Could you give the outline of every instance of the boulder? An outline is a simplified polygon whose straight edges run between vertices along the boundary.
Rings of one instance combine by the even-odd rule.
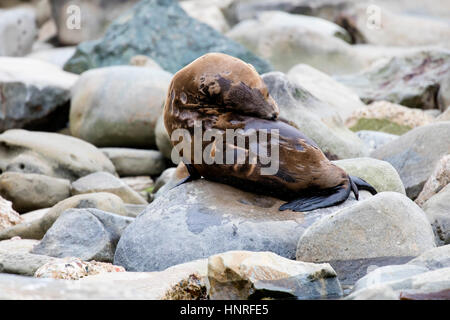
[[[173,146],[172,145],[171,141],[164,124],[163,116],[161,115],[158,119],[155,130],[155,134],[156,144],[159,151],[163,154],[165,158],[170,159],[171,159],[171,154]]]
[[[70,130],[72,135],[100,147],[129,147],[150,148],[155,146],[155,128],[158,117],[162,114],[162,110],[171,78],[171,74],[162,70],[132,66],[116,66],[92,70],[83,74],[73,88],[73,96],[71,101],[70,122]]]
[[[450,244],[450,184],[446,184],[448,185],[429,199],[422,205],[422,209],[426,212],[429,220],[432,224],[436,234],[439,242],[446,244]]]
[[[12,238],[14,239],[0,241],[0,252],[3,252],[13,254],[20,253],[18,254],[23,254],[30,253],[34,246],[40,242],[38,240],[28,239],[22,239],[19,237]]]
[[[70,181],[66,179],[55,178],[39,174],[35,174],[16,172],[5,172],[0,177],[0,195],[13,202],[13,207],[19,212],[28,212],[34,210],[50,207],[63,200],[70,197]]]
[[[43,255],[29,253],[13,252],[0,251],[0,274],[5,273],[21,275],[29,276],[33,276],[36,271],[42,266],[47,263],[51,262],[55,260],[55,258]]]
[[[152,176],[159,175],[165,170],[165,159],[161,152],[154,150],[131,149],[127,148],[104,148],[100,150],[111,160],[115,167],[117,172],[121,176],[136,176],[143,175]]]
[[[438,162],[443,156],[448,154],[450,149],[450,122],[438,122],[428,125],[419,127],[412,130],[401,136],[397,139],[375,150],[370,156],[388,162],[397,170],[404,184],[408,197],[415,199],[419,194],[428,178],[430,177]]]
[[[294,258],[296,246],[299,237],[307,227],[320,217],[335,212],[341,208],[356,204],[352,195],[344,204],[336,206],[304,213],[289,211],[280,212],[279,207],[285,202],[277,199],[248,193],[223,184],[211,182],[202,179],[181,185],[165,192],[151,203],[124,232],[118,244],[113,264],[124,266],[129,271],[150,271],[161,270],[169,266],[197,259],[205,258],[215,254],[232,250],[269,251],[290,259]],[[362,200],[370,195],[365,191],[361,193]]]
[[[296,254],[297,260],[311,262],[323,262],[382,257],[392,256],[396,257],[417,256],[427,250],[435,247],[434,235],[430,224],[425,214],[416,204],[400,193],[394,192],[382,192],[371,198],[322,218],[316,222],[303,233],[299,240]]]
[[[107,1],[95,0],[51,0],[52,16],[56,24],[58,32],[58,38],[59,42],[65,45],[75,45],[84,41],[97,39],[102,36],[111,22],[121,14],[135,4],[139,0],[111,0]]]
[[[287,119],[298,127],[307,136],[317,143],[324,153],[331,159],[343,159],[348,158],[363,157],[368,155],[368,149],[358,137],[345,126],[335,107],[322,100],[314,95],[297,83],[290,81],[288,77],[280,72],[273,72],[262,75],[262,77],[268,88],[270,94],[277,103],[280,109],[280,117]]]
[[[401,135],[416,127],[428,124],[433,122],[434,118],[421,109],[410,108],[384,101],[377,101],[363,108],[354,111],[346,121],[346,126],[349,127],[352,131],[369,130],[375,130],[392,134]]]
[[[124,216],[128,214],[123,202],[118,196],[110,193],[90,193],[71,197],[60,202],[54,206],[42,216],[6,229],[0,232],[0,240],[7,239],[17,236],[29,239],[42,239],[47,231],[64,211],[71,208],[94,208],[108,212],[110,212]]]
[[[25,58],[0,57],[0,93],[2,97],[0,101],[0,132],[10,129],[19,128],[26,128],[56,130],[63,128],[66,124],[68,115],[68,104],[71,96],[70,90],[77,80],[78,76],[63,71],[59,68],[51,64],[33,59]],[[2,47],[0,44],[0,51]]]
[[[104,37],[98,40],[82,43],[78,46],[77,51],[65,66],[65,70],[77,73],[81,73],[89,69],[114,65],[127,64],[132,56],[145,55],[153,59],[167,71],[174,73],[197,58],[209,52],[220,52],[237,57],[253,65],[259,73],[269,72],[271,68],[267,62],[257,57],[242,46],[224,36],[209,26],[192,18],[183,11],[176,0],[142,0],[135,6],[113,22],[108,28]]]
[[[445,245],[439,247],[428,250],[423,253],[419,256],[413,259],[408,262],[409,265],[414,265],[428,268],[430,270],[435,270],[443,268],[450,268],[450,245]]]
[[[360,99],[357,94],[328,75],[308,65],[303,64],[299,64],[290,69],[287,75],[290,81],[297,84],[322,101],[330,105],[340,116],[344,121],[355,111],[365,107],[365,104]]]
[[[63,47],[61,48],[54,48],[50,49],[40,50],[36,52],[32,52],[31,54],[27,55],[27,58],[34,59],[46,62],[57,66],[62,69],[66,62],[72,57],[75,52],[75,47]]]
[[[33,44],[37,37],[38,31],[36,24],[36,16],[34,11],[30,8],[25,8],[16,8],[5,10],[0,10],[0,56],[23,56],[31,52]]]
[[[21,223],[22,223],[24,219],[14,210],[12,206],[12,202],[9,201],[5,199],[0,196],[0,231]]]
[[[353,74],[336,76],[337,80],[354,90],[365,103],[370,103],[374,101],[384,100],[395,103],[414,108],[429,109],[439,109],[444,110],[450,103],[450,97],[447,90],[443,90],[441,84],[446,83],[448,77],[447,72],[450,66],[450,51],[446,50],[433,49],[423,50],[416,51],[381,60],[361,72]]]
[[[446,107],[448,108],[440,115],[436,118],[436,121],[450,121],[450,107]]]
[[[369,183],[379,192],[391,191],[406,194],[405,189],[399,175],[392,165],[387,162],[371,158],[357,158],[353,159],[349,159],[333,161],[334,164],[342,168],[350,175],[360,177]]]
[[[114,194],[120,197],[125,203],[134,204],[147,204],[146,200],[142,198],[139,194],[128,186],[128,185],[118,178],[111,174],[106,172],[96,172],[81,178],[73,182],[71,191],[72,195],[76,195],[89,193],[106,192]]]
[[[422,190],[415,201],[421,207],[426,201],[439,192],[447,185],[450,184],[450,154],[444,156],[439,160],[434,169],[433,172],[426,182]]]
[[[76,138],[56,133],[40,132],[16,129],[9,130],[0,135],[0,170],[3,172],[9,171],[41,174],[58,178],[67,179],[73,181],[92,172],[103,171],[109,172],[115,175],[115,170],[113,165],[109,159],[99,150],[89,143]]]
[[[208,258],[208,290],[209,298],[213,300],[239,300],[273,298],[290,298],[306,300],[325,298],[336,298],[342,296],[342,290],[333,268],[328,264],[316,264],[290,260],[279,256],[271,252],[230,251],[212,256]]]
[[[369,62],[365,57],[358,55],[351,45],[342,39],[349,39],[346,31],[332,23],[319,18],[275,12],[262,13],[255,19],[243,21],[232,28],[226,35],[272,63],[276,71],[286,72],[294,66],[300,63],[307,64],[328,74],[343,74],[355,72],[367,66]]]
[[[356,135],[369,147],[371,152],[372,152],[382,146],[398,138],[398,135],[391,134],[383,132],[367,130],[356,131]]]
[[[95,260],[103,262],[112,262],[116,245],[123,231],[133,220],[133,218],[125,217],[95,209],[70,209],[63,212],[47,232],[41,242],[33,248],[32,253],[61,258],[66,257],[76,257],[85,260]]]
[[[219,32],[224,33],[229,30],[229,26],[227,21],[219,6],[218,6],[209,0],[189,0],[180,2],[180,5],[182,8],[188,15],[197,20],[208,25],[214,29]]]

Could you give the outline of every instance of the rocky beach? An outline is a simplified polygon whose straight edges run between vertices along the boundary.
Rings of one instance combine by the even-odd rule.
[[[438,5],[425,0],[397,1],[315,0],[0,0],[0,300],[62,300],[69,299],[110,300],[258,300],[262,299],[405,300],[450,300],[450,2],[441,1]],[[254,66],[279,109],[279,116],[313,140],[331,162],[351,175],[364,179],[379,192],[374,195],[365,190],[337,205],[305,212],[278,211],[284,200],[243,190],[203,178],[176,186],[189,173],[185,165],[173,162],[171,140],[164,124],[163,109],[174,74],[196,59],[210,52],[225,53]]]

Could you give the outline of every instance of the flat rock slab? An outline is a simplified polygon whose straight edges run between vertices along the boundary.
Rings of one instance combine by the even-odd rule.
[[[297,240],[306,229],[319,218],[356,203],[353,195],[341,205],[304,213],[277,210],[285,202],[274,198],[259,196],[239,190],[223,184],[214,183],[201,179],[167,191],[152,202],[124,232],[118,244],[113,264],[124,266],[127,271],[150,271],[161,270],[169,266],[197,259],[205,258],[215,254],[232,250],[269,251],[290,259],[294,259]],[[370,196],[365,192],[361,192],[362,199]]]

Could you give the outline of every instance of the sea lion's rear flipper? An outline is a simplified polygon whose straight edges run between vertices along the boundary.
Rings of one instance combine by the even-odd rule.
[[[201,178],[201,176],[194,167],[190,164],[185,164],[189,174],[190,175],[183,179],[179,182],[173,187],[170,189],[173,189],[185,183],[193,181]]]
[[[351,188],[349,180],[349,183],[321,191],[314,195],[306,196],[297,199],[283,205],[279,209],[280,211],[289,210],[300,212],[310,211],[321,208],[324,208],[339,204],[345,201],[349,196]]]
[[[373,195],[377,194],[377,193],[376,189],[364,180],[358,177],[353,176],[349,176],[350,182],[356,186],[358,190],[364,190],[368,191]],[[355,196],[358,200],[358,196],[357,198],[355,193]]]

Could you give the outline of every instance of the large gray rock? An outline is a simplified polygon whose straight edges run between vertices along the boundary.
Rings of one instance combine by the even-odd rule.
[[[25,219],[25,222],[16,225],[0,232],[0,240],[7,239],[17,236],[28,239],[42,239],[47,231],[65,210],[72,208],[94,208],[108,212],[111,212],[120,215],[129,215],[122,200],[117,196],[113,194],[104,192],[106,193],[96,193],[84,194],[71,197],[60,202],[44,213],[43,215],[31,220]]]
[[[118,178],[111,174],[106,172],[96,172],[81,178],[77,180],[72,183],[72,195],[76,195],[89,193],[106,192],[114,194],[120,197],[125,203],[136,204],[147,204],[146,200],[144,199],[135,191],[124,182]]]
[[[336,261],[382,257],[388,257],[417,256],[427,250],[435,247],[434,236],[431,226],[424,212],[413,202],[405,196],[396,192],[382,192],[371,198],[322,218],[316,222],[304,232],[299,241],[296,254],[297,260],[313,262]]]
[[[23,56],[31,52],[33,44],[37,37],[38,32],[36,24],[36,16],[33,10],[29,8],[13,8],[15,9],[0,10],[0,56]]]
[[[162,270],[168,266],[196,259],[204,258],[215,254],[232,250],[269,251],[290,259],[294,258],[298,238],[308,226],[320,217],[331,213],[342,208],[356,203],[352,196],[341,205],[305,213],[288,211],[282,212],[278,210],[283,201],[274,198],[259,196],[236,189],[226,185],[207,181],[202,179],[179,186],[166,192],[151,203],[124,232],[118,244],[115,256],[114,264],[123,266],[129,271],[147,271]],[[363,199],[369,195],[364,191],[361,195]]]
[[[372,185],[378,192],[391,191],[398,192],[406,195],[405,189],[399,175],[392,165],[387,162],[371,158],[356,158],[354,159],[349,159],[334,161],[334,164],[342,168],[350,175],[360,177]]]
[[[139,0],[111,0],[107,1],[97,0],[51,0],[52,14],[53,19],[57,27],[58,33],[58,39],[62,44],[69,45],[75,45],[84,41],[97,39],[102,36],[111,22]],[[76,26],[76,23],[79,18],[79,27]],[[74,4],[78,8],[72,9]],[[75,16],[79,13],[79,17]]]
[[[363,157],[368,155],[368,149],[358,137],[345,126],[335,107],[317,97],[299,84],[291,81],[287,76],[280,72],[272,72],[263,75],[262,77],[268,88],[270,94],[277,103],[280,109],[280,116],[295,124],[303,133],[317,143],[324,153],[332,159],[343,159],[348,158]]]
[[[41,50],[33,52],[25,57],[30,59],[34,59],[50,63],[57,66],[62,69],[65,64],[73,55],[76,49],[75,47],[64,47],[60,48],[56,48]]]
[[[70,197],[70,180],[64,179],[56,178],[38,174],[28,174],[17,172],[6,172],[0,175],[0,195],[13,202],[13,207],[20,212],[28,212],[34,210],[50,207],[63,200]]]
[[[432,225],[438,240],[441,243],[450,244],[450,184],[449,184],[440,191],[425,202],[422,207],[426,213]]]
[[[33,127],[55,129],[59,129],[65,127],[68,113],[67,105],[70,99],[70,90],[78,78],[78,76],[63,71],[51,64],[33,59],[21,58],[0,57],[0,92],[2,99],[0,99],[0,132],[14,128]],[[0,43],[0,51],[2,47]]]
[[[108,262],[112,262],[114,255],[116,245],[123,231],[133,220],[133,218],[125,217],[95,209],[70,209],[61,213],[61,215],[47,232],[41,242],[33,248],[32,253],[62,258],[65,257],[76,257],[85,260],[92,260]]]
[[[132,57],[140,54],[149,56],[166,70],[174,73],[197,58],[209,52],[221,52],[237,57],[251,64],[261,73],[271,71],[269,64],[256,56],[242,46],[227,38],[209,26],[199,22],[186,14],[175,0],[142,0],[131,10],[127,12],[110,25],[104,37],[96,41],[86,42],[79,45],[75,54],[65,66],[66,70],[77,73],[81,73],[89,69],[113,65],[127,64]]]
[[[158,117],[162,114],[162,110],[171,78],[171,74],[167,72],[153,68],[130,66],[116,66],[92,70],[83,74],[73,88],[73,96],[71,101],[70,122],[70,130],[72,135],[100,147],[155,147],[155,128]]]
[[[443,89],[443,84],[448,83],[448,70],[450,66],[450,51],[446,50],[432,49],[424,50],[426,49],[404,54],[381,60],[370,67],[358,73],[347,75],[337,76],[336,79],[354,90],[364,102],[369,103],[373,101],[384,100],[415,108],[430,109],[439,109],[444,110],[450,103],[450,96],[447,90]]]
[[[409,261],[408,264],[413,265],[425,267],[430,270],[434,270],[444,268],[450,268],[450,245],[445,245],[440,247],[439,247],[428,250],[417,257]]]
[[[0,169],[4,172],[9,171],[41,174],[59,178],[67,179],[72,181],[93,172],[104,171],[115,174],[115,168],[109,159],[99,150],[91,144],[76,138],[56,133],[40,132],[15,129],[9,130],[0,135]]]
[[[270,13],[261,13],[256,19],[243,21],[232,28],[226,35],[271,62],[276,70],[286,72],[292,67],[300,63],[307,64],[329,74],[343,74],[355,72],[367,66],[369,62],[364,56],[358,55],[351,45],[340,38],[348,38],[348,34],[341,28],[328,21],[313,17],[293,15],[285,13]]]
[[[229,30],[229,26],[227,21],[220,7],[220,1],[201,0],[190,0],[186,1],[181,1],[180,5],[187,14],[196,19],[210,26],[219,32],[223,33]]]
[[[0,252],[13,253],[30,253],[34,246],[40,242],[38,240],[30,239],[25,239],[15,238],[13,239],[0,241]]]
[[[290,260],[279,256],[271,252],[231,251],[208,257],[208,295],[211,300],[240,300],[270,298],[291,298],[306,300],[306,299],[335,298],[342,296],[342,290],[333,268],[328,264],[315,264]]]
[[[429,178],[439,160],[450,152],[450,122],[437,122],[432,124],[416,128],[399,137],[399,138],[381,147],[373,152],[370,156],[389,162],[397,171],[404,184],[408,197],[415,199],[419,194],[428,178]]]
[[[364,142],[365,142],[368,147],[369,145],[370,150],[373,151],[386,144],[398,138],[398,135],[392,134],[387,133],[383,132],[367,130],[363,130],[356,132],[357,136]]]
[[[440,192],[446,185],[450,184],[450,154],[449,154],[442,157],[438,162],[433,171],[431,175],[426,182],[422,190],[417,198],[416,198],[415,202],[420,206],[429,199],[433,196]]]
[[[161,115],[158,119],[155,129],[155,138],[157,147],[159,151],[163,154],[165,158],[170,159],[171,159],[171,154],[173,146],[170,140],[169,134],[168,134],[164,124],[163,116]]]
[[[130,149],[128,148],[104,148],[100,150],[111,160],[115,167],[117,172],[121,176],[149,176],[159,175],[165,170],[165,160],[163,154],[155,150]]]

